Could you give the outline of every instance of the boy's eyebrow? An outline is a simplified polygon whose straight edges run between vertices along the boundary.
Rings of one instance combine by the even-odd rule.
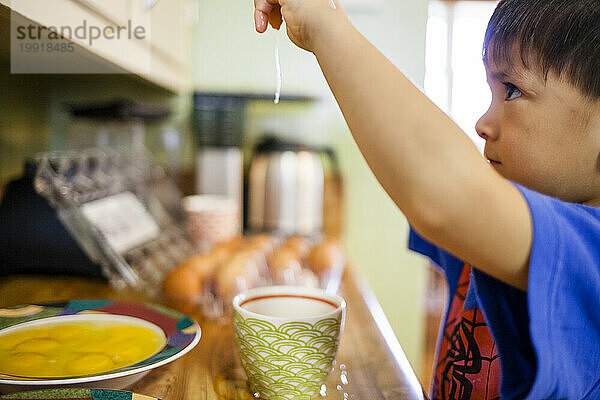
[[[510,81],[517,82],[521,84],[532,84],[532,77],[529,73],[515,69],[506,70],[502,69],[504,70],[490,71],[489,74],[491,78],[502,82],[506,81]]]
[[[510,76],[506,73],[502,71],[497,71],[499,72],[490,72],[490,76],[495,79],[500,81],[504,80]]]
[[[502,69],[489,71],[489,75],[491,79],[496,80],[500,82],[510,82],[516,85],[521,89],[525,90],[530,94],[536,94],[540,91],[537,78],[533,77],[535,76],[527,71],[525,71],[512,68],[508,70]]]
[[[508,80],[522,80],[526,78],[526,75],[518,71],[514,70],[508,71],[508,72],[504,70],[499,70],[501,71],[491,71],[490,73],[491,77],[497,80],[503,81]]]

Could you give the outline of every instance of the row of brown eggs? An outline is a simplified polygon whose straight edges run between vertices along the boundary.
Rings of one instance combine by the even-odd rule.
[[[283,241],[265,234],[246,237],[237,237],[225,243],[218,244],[209,253],[193,255],[168,274],[163,283],[163,292],[170,297],[189,297],[196,296],[207,290],[213,292],[217,297],[229,299],[239,292],[258,285],[262,282],[269,281],[276,283],[290,282],[282,277],[294,277],[306,280],[309,275],[317,277],[331,268],[343,268],[345,261],[343,250],[336,240],[325,239],[313,246],[303,237],[294,236]],[[318,278],[312,280],[318,282]]]

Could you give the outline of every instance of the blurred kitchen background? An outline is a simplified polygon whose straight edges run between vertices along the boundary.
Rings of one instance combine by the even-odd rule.
[[[253,31],[253,2],[246,0],[160,0],[150,9],[152,37],[149,49],[152,65],[150,72],[137,70],[136,63],[104,49],[84,48],[90,61],[123,70],[121,74],[10,74],[10,0],[0,0],[0,192],[10,180],[22,175],[24,160],[40,152],[76,149],[92,145],[145,145],[156,159],[174,178],[183,194],[193,193],[219,183],[208,182],[207,169],[233,181],[233,186],[218,190],[239,191],[240,201],[248,202],[248,186],[242,188],[243,176],[236,176],[236,165],[243,164],[247,175],[255,147],[267,133],[285,144],[324,151],[318,154],[324,166],[325,184],[323,230],[342,239],[351,267],[368,280],[409,360],[426,388],[428,384],[439,318],[445,303],[444,284],[425,259],[406,250],[408,227],[403,216],[379,186],[356,147],[313,56],[293,46],[284,33],[270,30],[262,37]],[[383,0],[341,0],[353,24],[441,107],[450,113],[479,146],[473,125],[490,103],[481,58],[481,45],[486,24],[495,6],[495,1]],[[42,24],[57,26],[56,3],[74,3],[77,17],[112,21],[131,11],[140,0],[59,0],[46,3],[31,19]],[[275,48],[278,37],[282,76],[281,103],[272,103],[276,81]]]

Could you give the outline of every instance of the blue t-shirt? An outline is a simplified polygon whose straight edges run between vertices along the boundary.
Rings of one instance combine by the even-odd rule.
[[[527,201],[533,221],[533,241],[530,257],[528,292],[521,291],[481,272],[474,268],[465,306],[474,301],[482,311],[497,345],[501,361],[501,394],[503,399],[600,399],[600,209],[561,201],[515,184]],[[429,257],[444,270],[452,298],[465,263],[428,242],[411,230],[408,247]]]

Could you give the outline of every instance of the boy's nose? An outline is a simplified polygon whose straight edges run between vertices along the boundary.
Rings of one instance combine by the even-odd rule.
[[[491,107],[480,117],[475,126],[476,131],[479,136],[485,140],[495,140],[498,138],[499,130],[494,121],[491,114]]]

